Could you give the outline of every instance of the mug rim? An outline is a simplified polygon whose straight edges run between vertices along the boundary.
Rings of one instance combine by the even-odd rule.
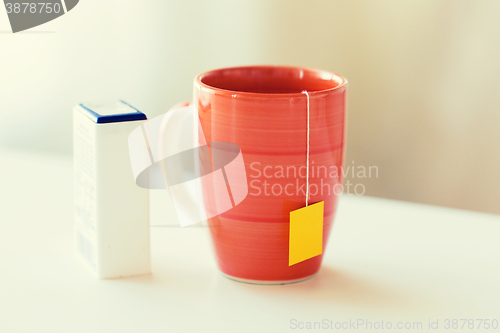
[[[257,69],[276,69],[297,70],[306,71],[316,75],[319,78],[328,76],[340,83],[339,84],[331,88],[319,90],[315,90],[307,91],[308,94],[312,96],[332,92],[341,88],[347,86],[348,82],[346,78],[336,73],[320,69],[296,66],[270,65],[253,65],[249,66],[239,66],[219,68],[203,72],[197,75],[194,80],[195,85],[214,91],[222,93],[240,96],[257,97],[288,97],[286,98],[304,96],[304,92],[282,93],[267,93],[233,90],[216,87],[203,82],[202,79],[210,74],[230,70]]]

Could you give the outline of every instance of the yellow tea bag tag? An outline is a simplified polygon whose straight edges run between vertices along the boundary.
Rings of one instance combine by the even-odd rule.
[[[316,203],[290,212],[289,248],[289,266],[293,265],[318,255],[322,254],[323,226],[324,201]]]

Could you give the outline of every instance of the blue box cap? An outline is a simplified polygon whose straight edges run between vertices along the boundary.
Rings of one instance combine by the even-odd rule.
[[[80,105],[86,116],[95,122],[99,124],[132,121],[143,120],[147,120],[146,115],[122,100],[115,100],[117,101],[96,102],[82,103]]]

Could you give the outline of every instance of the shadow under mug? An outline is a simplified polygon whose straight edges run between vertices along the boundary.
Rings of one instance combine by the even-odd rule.
[[[309,278],[319,271],[323,254],[289,266],[289,212],[305,206],[308,116],[309,111],[309,204],[324,201],[323,253],[330,233],[342,184],[342,168],[344,163],[346,136],[347,81],[339,75],[321,70],[279,66],[249,66],[214,70],[200,74],[194,80],[194,105],[197,109],[201,127],[207,143],[216,142],[229,142],[237,144],[241,149],[245,167],[248,194],[244,200],[233,208],[208,220],[218,265],[223,274],[233,279],[246,282],[264,284],[280,284],[296,282]]]

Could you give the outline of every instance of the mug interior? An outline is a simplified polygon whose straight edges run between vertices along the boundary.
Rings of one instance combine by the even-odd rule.
[[[244,93],[273,94],[299,94],[304,91],[311,92],[327,91],[337,88],[345,83],[345,79],[336,74],[321,70],[293,67],[271,66],[253,66],[249,67],[241,67],[221,69],[208,72],[199,75],[198,80],[201,84],[212,88],[229,91]]]

